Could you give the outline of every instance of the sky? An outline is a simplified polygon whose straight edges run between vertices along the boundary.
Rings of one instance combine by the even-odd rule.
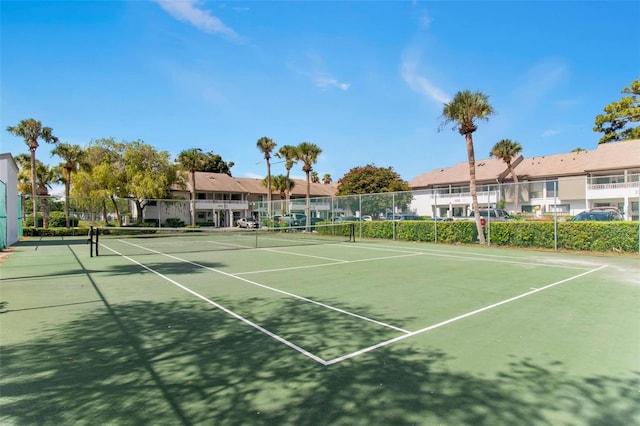
[[[442,127],[442,108],[459,91],[468,89],[486,94],[496,113],[488,122],[481,121],[473,136],[477,159],[489,158],[490,147],[505,137],[520,142],[525,157],[565,153],[577,148],[596,149],[600,134],[593,132],[594,119],[608,103],[621,99],[621,90],[640,76],[640,1],[240,1],[218,2],[201,0],[73,1],[0,1],[0,151],[16,155],[28,152],[25,142],[5,130],[25,118],[34,118],[51,128],[60,141],[86,147],[92,140],[111,137],[123,141],[141,140],[176,157],[181,150],[198,147],[233,162],[232,176],[264,178],[267,166],[255,142],[265,135],[281,146],[312,142],[323,150],[314,168],[322,179],[327,172],[336,182],[352,168],[369,164],[393,168],[404,180],[467,160],[464,138],[449,126]],[[50,154],[52,146],[42,142],[36,158],[53,166],[62,160]],[[272,174],[285,174],[284,164],[273,159]],[[304,177],[300,164],[292,170],[293,177]]]

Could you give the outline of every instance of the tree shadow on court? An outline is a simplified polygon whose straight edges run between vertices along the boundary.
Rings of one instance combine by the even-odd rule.
[[[47,329],[25,343],[2,346],[2,366],[0,412],[5,422],[25,425],[94,424],[240,425],[405,424],[541,425],[548,424],[591,424],[628,425],[640,421],[639,376],[621,378],[602,376],[576,377],[564,372],[561,363],[542,365],[528,359],[514,359],[497,377],[484,377],[447,369],[448,354],[412,346],[410,339],[331,366],[323,366],[222,312],[197,301],[175,301],[162,303],[140,302],[112,305],[79,316],[73,321]],[[330,333],[365,346],[379,342],[382,333],[344,315],[328,324],[322,309],[299,311],[300,301],[278,302],[278,309],[261,319],[276,326],[307,324],[308,333]],[[237,305],[239,301],[217,300],[223,305]],[[365,307],[353,306],[353,310],[367,315]],[[271,302],[254,297],[250,304]]]
[[[200,262],[196,265],[184,262],[156,261],[158,262],[142,262],[143,266],[132,263],[111,265],[104,268],[99,272],[105,272],[117,276],[121,275],[128,276],[134,276],[137,274],[149,274],[149,269],[164,275],[199,274],[211,272],[204,268],[210,268],[215,269],[227,266],[225,263],[217,262]],[[99,271],[87,271],[90,273]]]
[[[66,237],[28,237],[28,239],[24,239],[19,241],[14,244],[14,247],[26,247],[49,246],[58,246],[81,245],[87,245],[87,252],[89,248],[86,236],[82,236],[78,236]]]
[[[140,274],[149,274],[150,271],[139,265],[129,262],[128,263],[104,266],[100,269],[93,269],[85,268],[83,264],[76,268],[70,268],[63,270],[56,270],[52,273],[45,270],[38,274],[25,274],[35,270],[23,268],[19,271],[26,275],[14,275],[7,277],[2,277],[6,282],[24,280],[35,281],[39,279],[51,281],[54,278],[73,277],[90,274],[108,274],[114,277],[124,276],[130,278]],[[145,266],[154,271],[164,275],[201,274],[210,272],[205,268],[219,269],[228,265],[220,262],[198,262],[199,266],[194,265],[184,262],[161,262],[154,262],[144,263]]]

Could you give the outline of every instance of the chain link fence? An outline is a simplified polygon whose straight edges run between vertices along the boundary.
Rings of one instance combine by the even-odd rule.
[[[192,225],[192,210],[196,226],[219,227],[233,227],[241,217],[253,217],[264,226],[278,226],[282,216],[296,213],[296,217],[308,215],[313,223],[320,221],[338,222],[349,221],[357,222],[356,234],[360,236],[376,236],[371,227],[364,229],[368,222],[388,221],[392,238],[396,239],[398,223],[410,220],[430,220],[434,223],[469,220],[472,210],[472,198],[468,187],[463,185],[402,192],[311,198],[273,199],[270,210],[262,196],[250,196],[246,194],[197,194],[203,198],[193,201],[186,199],[141,200],[112,197],[102,198],[72,197],[68,199],[69,223],[65,214],[64,197],[37,197],[37,227],[78,227],[91,225],[177,227]],[[583,211],[595,208],[611,208],[617,210],[624,221],[640,223],[640,173],[615,176],[559,178],[552,180],[506,184],[477,185],[477,197],[480,208],[503,209],[516,221],[532,221],[552,222],[554,227]],[[35,222],[31,202],[21,201],[21,225],[32,227]],[[438,228],[434,227],[433,241],[438,241]],[[557,228],[554,237],[557,241]]]

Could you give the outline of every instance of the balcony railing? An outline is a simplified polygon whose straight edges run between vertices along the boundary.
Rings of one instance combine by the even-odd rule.
[[[630,189],[639,188],[640,184],[637,180],[636,182],[612,183],[592,184],[588,184],[587,187],[588,190],[609,190],[626,189]]]
[[[234,210],[243,209],[248,209],[249,205],[249,202],[245,200],[196,200],[196,209],[236,209]]]

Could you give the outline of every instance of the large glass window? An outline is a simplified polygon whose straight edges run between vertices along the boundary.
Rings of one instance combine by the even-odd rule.
[[[549,180],[551,181],[546,181],[546,197],[551,198],[549,197],[554,197],[556,196],[557,186],[557,180]]]
[[[530,198],[543,198],[544,196],[544,188],[545,182],[532,182],[529,184],[529,188]]]
[[[470,192],[470,188],[467,186],[463,186],[465,187],[452,187],[451,189],[451,193],[468,193]]]

